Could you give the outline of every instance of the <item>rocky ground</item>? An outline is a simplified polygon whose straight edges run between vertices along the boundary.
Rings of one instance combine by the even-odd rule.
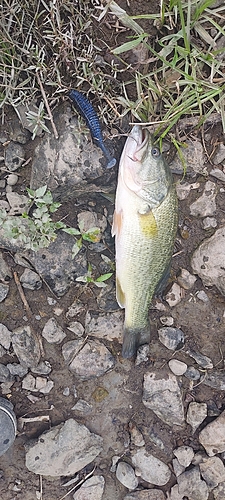
[[[85,277],[91,263],[93,280],[105,273],[112,271],[114,258],[114,244],[110,234],[117,169],[106,171],[103,155],[82,132],[67,100],[53,117],[59,133],[59,139],[47,134],[32,141],[25,122],[23,129],[14,113],[9,112],[7,123],[1,127],[1,207],[14,217],[22,213],[27,202],[26,186],[35,189],[47,183],[55,198],[63,203],[54,217],[75,227],[83,220],[86,228],[100,227],[101,239],[98,243],[84,242],[78,255],[72,260],[73,237],[62,231],[50,246],[37,252],[25,251],[16,239],[11,242],[4,230],[0,232],[1,255],[0,260],[0,372],[1,394],[13,403],[18,423],[18,431],[14,444],[0,459],[0,490],[5,500],[61,500],[65,498],[77,500],[208,500],[225,500],[225,406],[224,341],[225,309],[225,223],[224,206],[225,184],[225,148],[219,123],[206,123],[202,138],[184,123],[188,137],[184,151],[187,167],[186,178],[177,157],[170,158],[179,200],[179,227],[174,252],[171,277],[162,300],[156,297],[150,311],[152,334],[150,345],[140,347],[136,361],[121,359],[123,313],[118,307],[115,298],[114,275],[102,289],[92,282],[75,281],[77,277]],[[119,159],[123,144],[121,139],[108,144]]]

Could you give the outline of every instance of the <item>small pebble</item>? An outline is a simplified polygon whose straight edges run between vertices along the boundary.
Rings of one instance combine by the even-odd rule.
[[[178,376],[179,376],[183,375],[186,371],[187,370],[187,366],[186,363],[183,362],[176,359],[171,359],[168,363],[169,367],[174,374]]]
[[[177,279],[179,285],[186,290],[188,290],[192,288],[197,279],[196,276],[195,276],[190,273],[185,269],[181,269],[181,273],[179,277]]]
[[[170,307],[173,307],[179,303],[185,295],[185,293],[183,289],[176,283],[174,283],[171,288],[169,292],[167,294],[165,298]]]
[[[74,321],[75,322],[71,322],[67,328],[67,329],[71,331],[79,337],[82,337],[84,333],[84,328],[82,324],[80,322]]]
[[[119,481],[127,488],[130,490],[134,490],[138,485],[138,480],[131,465],[125,462],[119,462],[117,466],[116,472],[116,476]]]
[[[190,379],[191,380],[199,380],[200,378],[200,373],[195,367],[191,366],[189,366],[184,374],[186,378]]]
[[[65,387],[63,391],[63,395],[65,396],[69,396],[70,392],[70,388],[69,387]]]
[[[18,179],[18,175],[14,174],[10,174],[7,178],[7,183],[9,186],[13,186],[17,183]]]
[[[137,351],[137,356],[135,361],[135,365],[137,366],[143,362],[147,362],[149,358],[149,353],[150,349],[148,344],[143,344],[145,345],[140,346]]]
[[[163,327],[165,328],[161,328],[158,330],[159,338],[160,342],[166,347],[171,350],[175,350],[182,347],[184,344],[184,334],[181,329],[170,327]]]
[[[202,222],[203,228],[205,230],[206,230],[217,227],[217,222],[215,218],[213,217],[208,217],[204,218]]]
[[[207,416],[207,404],[205,403],[191,402],[188,407],[187,416],[186,421],[187,419],[187,423],[191,425],[193,433],[194,433],[199,426]]]
[[[159,318],[162,325],[165,326],[172,326],[174,323],[174,321],[173,317],[169,316],[163,316]]]
[[[207,303],[209,300],[208,296],[207,295],[204,290],[201,290],[196,294],[197,298],[203,302]]]

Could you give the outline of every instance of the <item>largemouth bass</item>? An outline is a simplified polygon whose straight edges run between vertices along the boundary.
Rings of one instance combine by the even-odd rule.
[[[115,237],[116,255],[116,295],[119,306],[125,309],[125,318],[122,354],[126,359],[134,356],[139,345],[150,341],[150,328],[148,316],[149,307],[155,293],[160,290],[169,275],[171,261],[178,221],[178,212],[176,192],[171,172],[159,150],[154,144],[148,130],[139,125],[135,125],[126,141],[120,161],[112,233]]]

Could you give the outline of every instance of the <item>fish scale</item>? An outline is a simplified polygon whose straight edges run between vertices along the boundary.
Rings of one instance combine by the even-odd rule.
[[[116,163],[116,159],[112,157],[109,151],[106,147],[103,140],[100,123],[97,115],[93,107],[87,98],[83,94],[76,90],[71,90],[69,94],[70,99],[72,100],[76,107],[79,112],[85,120],[88,127],[91,133],[93,141],[102,151],[104,155],[108,161],[107,168],[112,168]]]

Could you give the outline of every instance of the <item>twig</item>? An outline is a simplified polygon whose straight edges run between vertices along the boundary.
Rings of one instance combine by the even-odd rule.
[[[40,77],[38,73],[38,71],[36,74],[38,82],[44,101],[48,114],[53,130],[55,138],[58,139],[59,137],[59,135],[57,131],[56,127],[54,123],[53,117],[48,103],[45,91],[44,90]]]
[[[32,312],[25,296],[23,289],[19,280],[18,275],[16,271],[13,272],[14,279],[18,289],[19,294],[23,303],[28,316],[30,319],[32,316]]]
[[[92,471],[88,474],[79,482],[72,488],[62,497],[58,500],[63,500],[73,491],[79,486],[81,486],[86,480],[87,479],[91,476],[92,476],[96,468],[95,466]]]

